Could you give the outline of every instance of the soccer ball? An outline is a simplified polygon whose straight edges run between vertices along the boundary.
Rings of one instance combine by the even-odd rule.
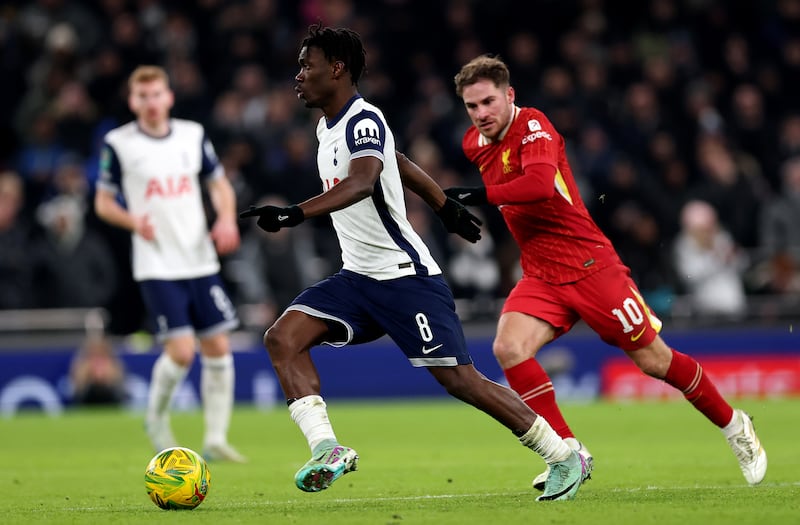
[[[159,507],[166,510],[190,510],[195,508],[203,502],[207,495],[210,483],[210,472],[206,461],[196,452],[190,449],[182,447],[173,447],[161,451],[150,460],[145,472],[145,485],[148,496]]]

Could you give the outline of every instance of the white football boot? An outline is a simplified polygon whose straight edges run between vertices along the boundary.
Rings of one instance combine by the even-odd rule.
[[[764,479],[767,468],[767,455],[756,434],[750,415],[739,409],[735,409],[732,422],[722,431],[726,436],[727,440],[737,459],[741,470],[748,484],[757,485]]]

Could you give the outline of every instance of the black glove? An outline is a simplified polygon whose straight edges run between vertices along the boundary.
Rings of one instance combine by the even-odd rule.
[[[445,194],[455,200],[464,205],[477,205],[488,204],[486,188],[482,186],[478,186],[474,187],[454,187],[443,190]]]
[[[473,243],[477,242],[481,237],[480,228],[482,221],[471,213],[467,208],[452,198],[448,197],[442,207],[436,212],[443,223],[448,232],[457,234],[466,240]]]
[[[302,223],[305,219],[304,213],[300,207],[296,205],[285,207],[279,207],[270,205],[266,205],[261,207],[252,206],[247,210],[239,214],[239,218],[258,217],[257,225],[264,230],[268,232],[276,232],[285,227],[292,227]]]

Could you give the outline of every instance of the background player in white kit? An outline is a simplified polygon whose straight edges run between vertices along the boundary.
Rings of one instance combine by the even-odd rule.
[[[488,380],[473,367],[450,290],[429,251],[406,219],[403,182],[432,205],[449,229],[474,242],[480,237],[475,218],[455,201],[446,198],[440,187],[403,156],[395,154],[394,138],[380,110],[361,98],[356,86],[365,65],[365,54],[359,35],[351,30],[312,26],[301,46],[296,91],[307,107],[323,110],[316,130],[319,143],[317,162],[324,192],[298,205],[286,207],[264,206],[246,211],[240,217],[258,217],[258,226],[272,232],[301,223],[306,218],[330,213],[341,246],[343,267],[338,273],[303,291],[265,334],[265,343],[292,415],[308,442],[313,457],[295,474],[295,486],[310,493],[323,490],[342,475],[356,469],[358,457],[354,449],[338,444],[320,392],[320,379],[309,352],[312,346],[324,343],[336,347],[366,342],[387,334],[395,341],[414,367],[425,367],[451,395],[491,415],[515,434],[523,444],[541,455],[552,469],[540,500],[573,499],[588,471],[581,457],[569,448],[542,417],[538,416],[511,390]]]
[[[170,428],[169,409],[173,395],[186,376],[193,361],[199,339],[201,355],[201,394],[205,419],[204,456],[210,460],[244,461],[244,457],[229,445],[227,437],[234,400],[234,365],[227,332],[239,325],[235,310],[218,275],[220,268],[217,252],[224,255],[237,249],[240,241],[234,192],[201,125],[191,121],[170,118],[169,113],[174,101],[166,72],[158,66],[140,66],[129,77],[129,106],[137,119],[106,134],[95,201],[96,213],[105,221],[132,232],[134,278],[139,284],[145,304],[157,331],[156,336],[165,349],[153,367],[145,423],[148,435],[156,451],[178,444]],[[209,234],[202,200],[202,182],[206,183],[217,216]],[[116,200],[121,190],[125,206]]]

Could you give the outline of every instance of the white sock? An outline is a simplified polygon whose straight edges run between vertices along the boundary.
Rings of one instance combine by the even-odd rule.
[[[524,435],[519,438],[520,442],[525,446],[536,452],[549,464],[566,460],[573,451],[566,443],[551,427],[544,417],[538,416],[532,426]]]
[[[220,357],[201,356],[201,393],[205,423],[205,445],[220,444],[227,444],[227,438],[234,402],[234,395],[235,375],[233,355],[229,353]]]
[[[326,404],[320,395],[309,395],[301,398],[293,402],[289,407],[290,415],[294,422],[297,424],[307,440],[312,453],[318,445],[324,441],[328,441],[337,442],[332,426],[329,420],[326,408]]]
[[[168,417],[169,408],[174,394],[188,373],[188,368],[183,367],[176,363],[166,352],[162,352],[154,364],[151,375],[150,385],[148,395],[148,401],[146,418],[152,421]]]
[[[737,410],[734,409],[732,419],[726,426],[721,429],[726,438],[728,438],[741,432],[743,427],[743,422]]]

